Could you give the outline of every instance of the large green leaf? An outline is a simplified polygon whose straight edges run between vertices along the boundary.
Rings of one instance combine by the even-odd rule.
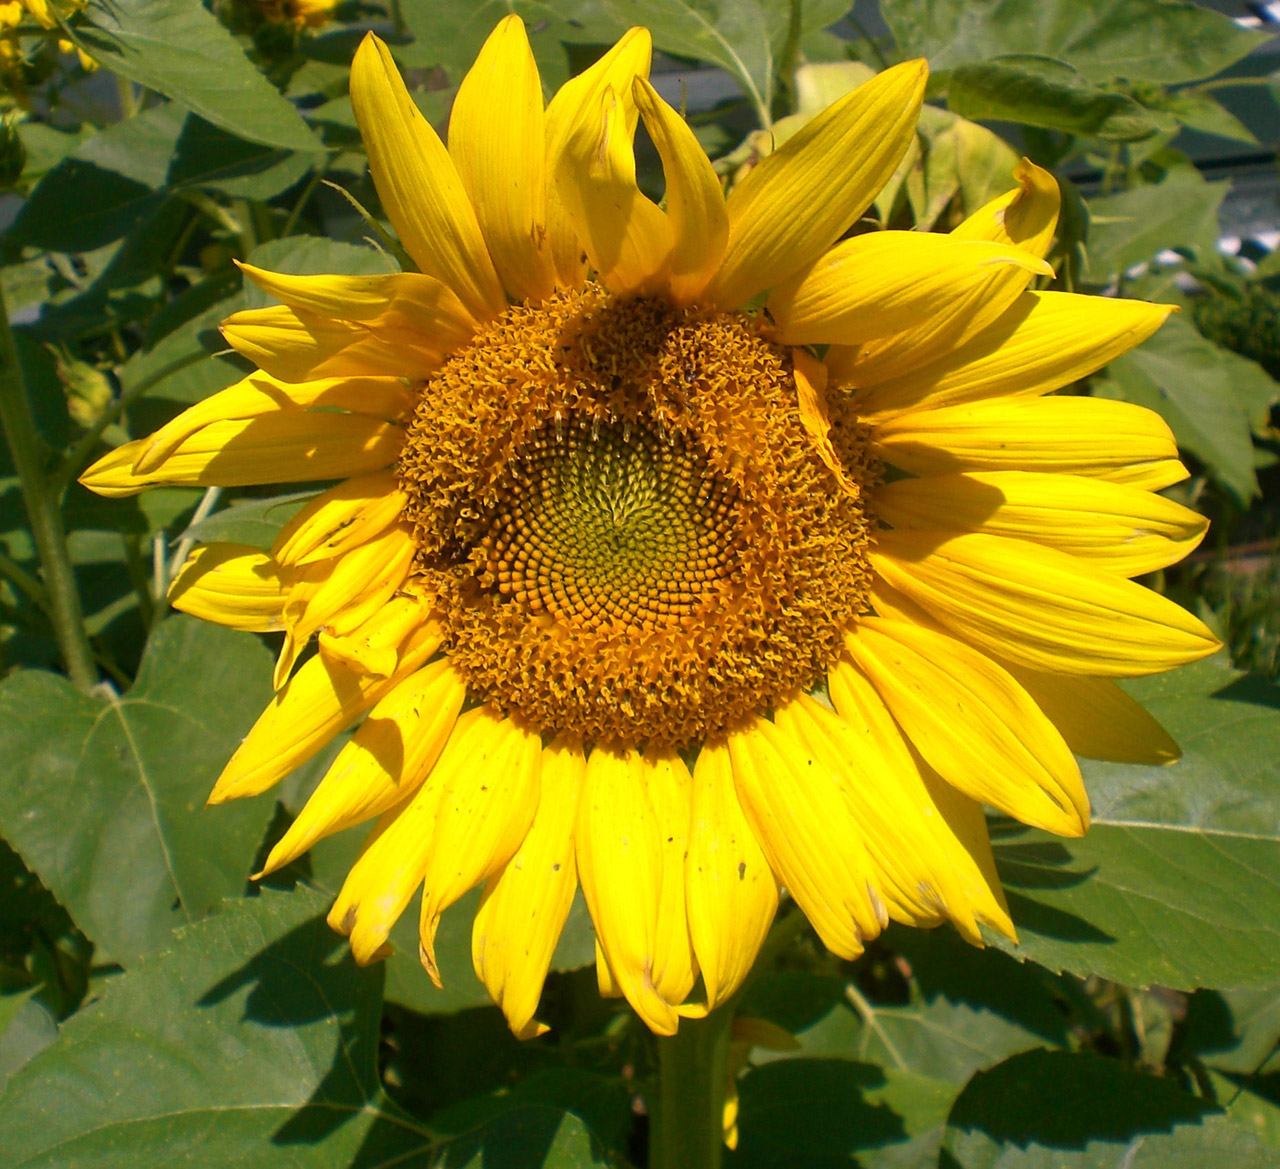
[[[244,140],[172,103],[165,103],[111,126],[82,143],[47,172],[24,203],[14,227],[15,239],[38,247],[67,252],[89,250],[121,237],[163,199],[164,192],[203,189],[234,197],[268,199],[282,192],[299,180],[316,162],[316,156],[296,153]]]
[[[1148,261],[1167,248],[1185,249],[1203,258],[1213,257],[1219,233],[1218,214],[1229,183],[1207,183],[1193,167],[1175,167],[1160,184],[1137,186],[1114,195],[1090,199],[1086,275],[1091,282],[1104,285],[1133,266]]]
[[[1087,763],[1084,771],[1093,806],[1093,826],[1083,839],[1061,840],[1005,822],[995,825],[996,857],[1020,939],[1019,946],[1000,945],[1048,967],[1084,976],[1095,974],[1133,986],[1257,988],[1280,984],[1280,726],[1280,695],[1273,684],[1237,673],[1217,658],[1130,685],[1133,692],[1177,736],[1185,755],[1179,763],[1164,768]]]
[[[86,697],[59,676],[37,671],[17,672],[0,684],[0,831],[106,955],[127,964],[167,940],[175,926],[198,919],[243,887],[271,810],[267,801],[247,801],[208,811],[202,805],[217,774],[269,698],[270,655],[256,638],[179,616],[166,621],[152,636],[135,686],[122,697]]]
[[[904,953],[921,979],[910,1003],[872,1003],[843,978],[802,972],[777,972],[759,976],[748,989],[742,1012],[765,1018],[796,1035],[803,1055],[872,1062],[914,1074],[961,1083],[978,1070],[995,1064],[1010,1055],[1045,1043],[1065,1043],[1067,1022],[1051,992],[1050,979],[1034,967],[1022,968],[1002,954],[970,949],[953,934],[892,930],[885,943]]]
[[[65,1023],[60,1039],[11,1079],[0,1106],[0,1139],[9,1169],[121,1169],[197,1162],[212,1169],[332,1166],[424,1163],[431,1142],[425,1130],[388,1104],[380,1091],[376,1067],[381,978],[378,970],[358,970],[320,917],[320,899],[304,890],[288,895],[268,891],[258,898],[231,903],[219,915],[179,933],[170,946],[109,983],[101,999]]]
[[[1253,990],[1219,991],[1201,990],[1189,998],[1181,1042],[1185,1051],[1208,1065],[1226,1072],[1249,1075],[1256,1072],[1276,1070],[1280,1065],[1280,985]]]
[[[771,110],[777,76],[787,44],[793,5],[786,0],[601,0],[625,25],[642,24],[651,30],[656,48],[683,57],[693,57],[719,66],[735,77],[758,109]],[[799,6],[799,35],[821,29],[845,16],[849,6],[841,0],[812,0]]]
[[[743,1080],[740,1153],[733,1166],[848,1165],[853,1159],[866,1169],[905,1168],[934,1162],[949,1105],[966,1079],[1018,1052],[1049,1043],[1067,1043],[1070,1020],[1063,1009],[1062,982],[1032,965],[1021,966],[998,952],[976,950],[949,930],[919,931],[894,927],[880,942],[912,973],[910,1002],[873,1002],[844,977],[797,970],[766,973],[753,979],[740,1005],[740,1014],[768,1020],[797,1036],[797,1053],[753,1051],[754,1069]]]
[[[1102,82],[1122,78],[1170,83],[1196,80],[1218,73],[1268,39],[1266,35],[1244,31],[1228,18],[1199,5],[1158,0],[895,0],[882,6],[882,13],[904,54],[928,56],[933,70],[946,70],[1008,54],[1029,54],[1053,57],[1066,62],[1086,76]]]
[[[748,1071],[740,1086],[739,1142],[736,1151],[725,1158],[726,1169],[854,1169],[909,1169],[934,1163],[945,1119],[959,1086],[887,1067],[842,1059],[804,1057],[767,1063]]]
[[[101,64],[137,83],[169,97],[214,124],[245,138],[277,148],[315,153],[321,145],[296,110],[252,64],[231,35],[203,5],[185,0],[91,0],[74,31],[75,40]]]
[[[948,91],[948,107],[966,118],[1016,122],[1037,127],[1120,141],[1146,138],[1163,128],[1161,118],[1126,95],[1100,87],[1063,62],[1041,57],[1001,57],[990,61],[960,66],[953,73]]]
[[[581,43],[607,45],[617,38],[626,27],[597,3],[565,0],[480,0],[466,4],[442,4],[435,0],[399,0],[399,9],[406,26],[415,38],[412,44],[394,47],[398,58],[407,66],[440,65],[457,85],[491,31],[500,19],[513,12],[524,20],[545,90],[552,91],[570,77],[570,62],[564,46]]]
[[[1195,456],[1244,506],[1259,492],[1253,464],[1252,419],[1236,390],[1238,364],[1250,364],[1205,339],[1194,327],[1181,318],[1172,317],[1152,338],[1114,361],[1096,388],[1101,395],[1121,398],[1157,411],[1167,421],[1181,448]]]
[[[975,1078],[956,1101],[948,1124],[943,1163],[956,1169],[1202,1169],[1209,1164],[1229,1165],[1233,1169],[1266,1169],[1274,1164],[1274,1154],[1205,1100],[1188,1095],[1170,1081],[1128,1071],[1117,1061],[1084,1054],[1037,1051],[1024,1053]]]

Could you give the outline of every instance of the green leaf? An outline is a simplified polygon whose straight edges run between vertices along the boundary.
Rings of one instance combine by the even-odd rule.
[[[271,809],[267,801],[245,801],[209,811],[202,805],[219,771],[269,698],[270,655],[256,638],[177,615],[160,626],[151,639],[135,686],[121,698],[88,697],[57,676],[35,671],[15,673],[0,684],[0,831],[89,936],[112,958],[125,964],[166,941],[176,925],[208,915],[222,898],[242,890]]]
[[[150,187],[81,159],[69,158],[60,163],[42,179],[20,210],[11,230],[15,241],[39,248],[62,252],[88,251],[120,239],[163,202],[163,195]]]
[[[640,23],[651,30],[656,48],[683,57],[692,57],[720,66],[737,80],[756,108],[771,112],[775,85],[789,33],[792,5],[786,0],[603,0],[604,5],[626,26]],[[841,0],[811,0],[800,7],[800,37],[840,20],[849,9]]]
[[[1232,1123],[1209,1103],[1186,1094],[1168,1080],[1129,1072],[1117,1061],[1084,1054],[1036,1051],[1021,1054],[976,1077],[958,1097],[949,1120],[942,1163],[956,1169],[1200,1169],[1209,1164],[1229,1165],[1233,1169],[1263,1169],[1274,1164],[1274,1155],[1242,1128]]]
[[[462,1169],[527,1169],[534,1166],[544,1169],[586,1169],[612,1164],[591,1132],[578,1117],[547,1107],[532,1106],[506,1111],[478,1132],[459,1139],[449,1150],[445,1165]]]
[[[1249,988],[1280,984],[1280,697],[1274,684],[1236,672],[1218,658],[1129,684],[1129,689],[1177,736],[1185,755],[1179,763],[1159,768],[1088,762],[1083,768],[1093,807],[1093,826],[1080,840],[1063,840],[1004,822],[995,824],[995,857],[1019,934],[1018,946],[993,937],[994,944],[1054,970],[1104,977],[1132,986]]]
[[[81,144],[42,177],[23,206],[15,224],[15,238],[35,246],[66,252],[89,250],[121,237],[155,208],[163,193],[199,188],[234,198],[270,199],[294,184],[315,164],[317,158],[246,141],[172,103],[165,103],[111,126]]]
[[[751,1069],[740,1082],[739,1148],[726,1158],[726,1169],[779,1169],[802,1166],[806,1169],[834,1169],[838,1166],[886,1169],[891,1165],[916,1166],[933,1163],[944,1120],[957,1091],[956,1085],[866,1063],[841,1059],[804,1057],[773,1061]]]
[[[1210,94],[1193,90],[1183,90],[1175,93],[1161,93],[1155,98],[1143,97],[1146,103],[1171,114],[1184,126],[1195,131],[1257,146],[1258,142],[1253,133]]]
[[[1163,249],[1185,249],[1205,258],[1216,254],[1219,208],[1230,184],[1205,182],[1193,167],[1175,167],[1160,184],[1138,186],[1115,195],[1093,198],[1088,203],[1090,221],[1087,251],[1087,278],[1095,284],[1105,284],[1132,266],[1148,261]]]
[[[180,932],[168,947],[109,983],[101,999],[66,1022],[59,1040],[11,1079],[0,1107],[0,1139],[9,1169],[132,1169],[140,1165],[200,1164],[208,1169],[326,1169],[348,1165],[422,1165],[430,1160],[431,1140],[425,1130],[389,1103],[381,1091],[376,1070],[381,973],[357,968],[322,919],[320,898],[303,890],[231,902],[217,916]]]
[[[1107,81],[1122,78],[1171,84],[1202,79],[1221,71],[1270,38],[1266,34],[1244,31],[1227,17],[1196,4],[1152,0],[980,0],[895,0],[882,6],[882,14],[905,56],[929,56],[932,70],[941,71],[1007,54],[1044,55],[1062,60],[1092,80]]]
[[[1280,1063],[1280,985],[1255,990],[1197,991],[1189,1000],[1181,1037],[1185,1050],[1206,1064],[1225,1072],[1248,1075],[1273,1068]]]
[[[947,95],[949,108],[966,118],[1009,121],[1038,127],[1118,141],[1130,141],[1149,137],[1163,127],[1161,119],[1129,96],[1100,87],[1063,62],[1044,57],[1010,56],[958,67],[952,75]]]
[[[1238,364],[1251,364],[1206,340],[1191,324],[1174,316],[1150,339],[1111,363],[1104,381],[1095,387],[1102,396],[1119,397],[1157,411],[1168,423],[1180,447],[1194,455],[1244,507],[1259,491],[1253,465],[1252,419],[1235,388]]]
[[[252,64],[231,35],[204,6],[185,0],[91,0],[71,33],[78,44],[104,66],[141,85],[164,94],[214,124],[244,138],[278,148],[315,154],[322,146],[295,109]]]
[[[383,275],[397,270],[393,261],[385,254],[372,247],[346,243],[313,236],[293,236],[267,242],[255,248],[247,258],[249,265],[267,270],[295,275],[341,274],[346,275]],[[246,277],[244,285],[246,307],[257,308],[279,303]]]
[[[991,1066],[1014,1053],[1049,1042],[1066,1042],[1066,1022],[1035,969],[1021,970],[1010,959],[979,953],[971,960],[960,957],[960,942],[943,937],[938,957],[979,964],[978,981],[949,993],[944,982],[921,988],[919,996],[907,1005],[871,1002],[844,979],[805,972],[779,972],[758,976],[744,999],[742,1013],[764,1018],[797,1035],[802,1055],[876,1063],[919,1075],[961,1083],[979,1069]],[[894,944],[907,941],[904,931],[895,931]],[[918,969],[930,970],[927,958]]]
[[[442,4],[435,0],[399,0],[399,9],[405,25],[415,38],[412,44],[394,47],[398,59],[407,66],[439,65],[444,68],[455,85],[459,83],[497,22],[513,11],[524,20],[545,91],[552,92],[572,74],[565,45],[578,44],[608,45],[627,28],[617,17],[603,10],[602,4],[580,0],[480,0],[467,4]]]
[[[214,513],[185,531],[184,536],[200,543],[229,542],[254,546],[264,550],[269,549],[280,529],[306,502],[315,497],[317,491],[312,490],[284,494],[265,498],[252,498],[238,501]]]

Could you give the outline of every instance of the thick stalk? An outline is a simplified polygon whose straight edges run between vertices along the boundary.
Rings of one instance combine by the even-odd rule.
[[[732,1007],[722,1007],[703,1019],[682,1019],[677,1035],[658,1039],[660,1084],[656,1123],[651,1130],[650,1169],[720,1169],[724,1138],[723,1121]]]
[[[21,486],[30,525],[40,562],[49,615],[68,676],[77,687],[87,691],[98,682],[98,672],[84,626],[82,607],[74,580],[62,518],[59,495],[43,465],[45,447],[36,430],[2,294],[0,294],[0,418]]]

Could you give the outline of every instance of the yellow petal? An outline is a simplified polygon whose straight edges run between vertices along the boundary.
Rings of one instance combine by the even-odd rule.
[[[507,15],[496,25],[460,86],[450,114],[448,149],[472,205],[504,288],[516,299],[540,300],[554,291],[555,273],[547,227],[546,163],[543,95],[537,67],[522,22],[517,15]]]
[[[280,582],[277,565],[270,555],[250,546],[227,543],[218,543],[195,547],[171,585],[168,596],[170,604],[179,611],[232,628],[255,632],[277,631],[284,628],[283,613],[286,594]]]
[[[672,249],[672,232],[664,213],[636,187],[633,139],[637,117],[635,102],[629,87],[624,93],[605,85],[597,102],[584,108],[578,120],[570,127],[556,161],[556,189],[600,282],[619,296],[652,293],[665,285],[665,276]]]
[[[619,999],[625,997],[609,965],[597,935],[594,943],[595,957],[595,965],[597,977],[597,990],[602,999]]]
[[[1036,257],[1044,257],[1051,248],[1060,210],[1061,198],[1058,183],[1050,172],[1023,158],[1014,169],[1013,176],[1019,186],[992,200],[972,214],[950,233],[950,239],[985,240],[1021,247]]]
[[[722,309],[735,308],[816,260],[859,218],[895,169],[913,138],[927,75],[926,61],[916,60],[897,65],[872,78],[822,112],[755,167],[728,195],[729,239],[723,263],[702,299]]]
[[[506,744],[500,729],[502,719],[485,709],[476,709],[461,716],[441,758],[415,794],[380,818],[343,885],[327,919],[334,929],[349,936],[353,956],[362,966],[383,956],[390,930],[403,912],[423,878],[432,851],[443,796],[454,774],[469,766],[487,770]]]
[[[547,1030],[533,1019],[554,951],[572,904],[577,885],[573,832],[586,762],[579,744],[562,739],[543,749],[541,761],[541,793],[533,823],[513,858],[487,884],[473,925],[472,950],[474,969],[518,1037],[531,1037]]]
[[[648,75],[652,51],[651,37],[646,29],[636,27],[628,30],[610,50],[589,68],[564,84],[549,103],[545,115],[548,176],[548,229],[559,285],[577,288],[585,277],[585,258],[575,225],[560,189],[562,156],[568,147],[570,137],[592,112],[600,111],[605,90],[610,87],[615,94],[630,94],[634,77]],[[622,111],[637,116],[633,100]],[[635,129],[634,119],[627,131],[628,142]]]
[[[1115,683],[1107,679],[1077,675],[1049,674],[1010,664],[1009,670],[1058,729],[1073,752],[1086,757],[1125,763],[1159,765],[1175,762],[1182,754],[1168,733],[1142,706]]]
[[[387,678],[367,675],[318,655],[307,661],[275,696],[223,770],[208,800],[211,805],[265,791],[316,753],[395,686],[397,682],[423,665],[443,643],[443,630],[427,618],[427,610],[414,600],[397,598],[403,603],[388,605],[379,618],[398,639],[397,669]]]
[[[813,925],[827,948],[847,960],[861,955],[866,941],[877,936],[888,920],[862,836],[838,783],[789,737],[771,723],[758,719],[727,737],[736,790],[746,817],[779,882],[784,885]]]
[[[646,780],[646,765],[639,753],[598,745],[589,756],[575,833],[578,875],[610,976],[651,1030],[664,1035],[674,1034],[679,1021],[671,1003],[660,994],[655,983],[655,959],[664,867],[661,829]]]
[[[357,123],[368,154],[370,172],[384,209],[404,247],[422,272],[439,280],[453,290],[475,318],[481,322],[505,310],[506,300],[477,219],[449,153],[410,97],[387,46],[371,32],[362,41],[351,64],[350,93]]]
[[[721,740],[710,740],[701,748],[695,768],[685,881],[689,931],[711,1009],[732,997],[749,973],[775,915],[778,903],[777,882],[739,804],[727,745]]]
[[[893,526],[954,533],[977,530],[1029,540],[1079,556],[1098,568],[1130,577],[1153,571],[1182,559],[1201,542],[1209,522],[1203,516],[1161,496],[1132,487],[1074,475],[1009,471],[973,473],[898,480],[876,489],[875,514]]]
[[[673,238],[668,274],[670,294],[676,304],[687,305],[696,301],[719,266],[727,244],[729,224],[721,182],[696,136],[681,116],[665,102],[643,77],[635,78],[632,95],[662,161],[666,185],[666,211]]]
[[[239,311],[224,321],[220,329],[229,346],[266,372],[286,382],[369,375],[425,380],[438,368],[447,349],[430,338],[405,328],[375,328],[355,322],[329,319],[280,305]]]
[[[344,746],[284,836],[272,850],[261,873],[269,873],[290,863],[321,839],[394,808],[412,795],[427,777],[453,731],[466,691],[465,680],[442,658],[403,678],[375,705],[350,742]]]
[[[131,470],[147,443],[145,439],[127,443],[97,461],[80,477],[81,484],[98,494],[110,497],[129,496],[151,486],[240,486],[335,479],[366,473],[391,464],[403,445],[404,429],[367,416],[318,412],[298,411],[209,424],[185,441],[152,472],[137,475]]]
[[[870,231],[837,244],[820,259],[775,288],[767,306],[777,324],[777,339],[789,345],[837,344],[852,345],[896,332],[927,316],[949,312],[956,301],[979,291],[984,298],[991,296],[996,285],[1013,287],[1016,295],[1035,271],[1051,275],[1053,271],[1046,263],[1013,246],[982,241],[955,242],[948,236],[916,231]]]
[[[826,366],[804,350],[794,348],[791,353],[800,420],[816,452],[844,490],[856,498],[862,493],[860,487],[848,478],[830,437],[831,426],[825,398],[827,379]]]
[[[993,323],[964,344],[905,373],[884,356],[875,361],[858,350],[826,355],[835,382],[858,388],[859,415],[869,419],[915,409],[930,409],[1016,395],[1038,396],[1067,385],[1101,368],[1154,333],[1174,308],[1140,301],[1057,292],[1026,291]]]
[[[258,371],[230,387],[214,394],[184,411],[145,440],[133,467],[134,473],[145,474],[155,470],[188,439],[212,422],[249,419],[275,413],[312,408],[353,413],[393,421],[412,411],[417,395],[402,379],[389,377],[347,377],[288,383]]]
[[[659,996],[670,1004],[682,1003],[692,989],[697,973],[686,908],[685,866],[691,819],[692,776],[675,751],[658,749],[650,746],[643,757],[644,779],[659,832],[661,859],[660,896],[654,934],[652,980]]]
[[[905,414],[882,421],[873,432],[875,442],[886,462],[917,475],[938,475],[958,472],[1019,470],[1081,475],[1155,491],[1186,478],[1187,473],[1178,460],[1176,443],[1167,425],[1155,412],[1129,403],[1082,396],[990,401]]]
[[[442,913],[468,891],[498,873],[516,853],[528,833],[539,805],[541,750],[540,734],[512,718],[505,718],[490,731],[486,754],[480,757],[460,755],[443,788],[431,847],[423,877],[424,887],[420,919],[420,959],[437,987],[441,985],[434,952],[434,941]]]
[[[283,685],[307,640],[323,626],[329,626],[340,635],[349,633],[380,611],[406,581],[418,549],[411,528],[399,523],[351,549],[342,557],[297,568],[284,568],[281,575],[290,588],[284,614],[289,632],[277,663],[274,682],[277,689]]]
[[[422,341],[435,351],[446,352],[466,342],[474,332],[475,320],[449,286],[429,275],[401,272],[379,275],[294,275],[272,272],[241,263],[237,264],[247,277],[268,293],[299,314],[362,323],[376,332],[379,328],[412,330],[422,335]]]
[[[1098,570],[1065,553],[1024,541],[976,533],[945,539],[941,535],[900,529],[878,533],[878,546],[870,556],[874,570],[965,640],[1010,662],[1046,672],[1121,677],[1157,672],[1204,657],[1219,648],[1219,643],[1202,623],[1175,603],[1130,581]]]
[[[835,778],[858,824],[891,918],[918,926],[935,926],[946,916],[953,916],[968,938],[980,939],[976,921],[947,864],[931,825],[937,813],[918,775],[894,769],[892,760],[880,753],[866,727],[856,727],[803,693],[775,708],[776,725],[799,742],[815,761]]]
[[[272,554],[281,565],[303,565],[337,557],[384,531],[399,518],[407,499],[393,471],[381,471],[348,480],[312,499],[282,527],[272,544]]]
[[[1089,807],[1078,765],[1058,732],[1006,670],[981,653],[954,639],[920,627],[873,617],[860,618],[846,638],[846,653],[871,681],[909,739],[941,777],[972,798],[992,805],[1025,823],[1062,835],[1079,836],[1088,828]]]
[[[1016,937],[995,867],[982,806],[945,783],[908,743],[876,689],[862,673],[846,662],[836,665],[828,674],[829,697],[843,721],[865,743],[864,749],[873,759],[884,762],[887,778],[896,778],[919,804],[941,854],[940,862],[949,868],[963,901],[976,919],[1010,938]],[[969,918],[953,906],[948,906],[957,925],[971,942],[979,942],[970,932]],[[923,801],[916,783],[917,778],[924,789]]]

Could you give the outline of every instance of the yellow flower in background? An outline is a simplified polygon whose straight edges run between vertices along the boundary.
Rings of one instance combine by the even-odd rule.
[[[0,5],[0,32],[17,27],[25,15],[30,15],[44,29],[54,29],[63,21],[68,20],[85,6],[87,0],[4,0]],[[13,72],[22,62],[21,50],[15,41],[7,39],[0,43],[0,67]],[[69,54],[74,52],[85,72],[94,72],[98,63],[69,40],[60,38],[57,43],[60,51]]]
[[[384,43],[369,35],[354,60],[350,92],[383,208],[419,271],[375,276],[295,276],[244,268],[279,304],[229,317],[225,337],[261,370],[97,462],[82,481],[105,496],[149,487],[341,480],[287,522],[269,552],[223,543],[198,548],[171,590],[175,607],[238,629],[284,632],[274,699],[220,776],[212,803],[263,792],[367,714],[267,862],[266,872],[289,863],[330,832],[375,821],[329,918],[363,963],[381,956],[391,927],[421,887],[421,958],[432,977],[439,916],[473,886],[485,886],[472,937],[475,968],[517,1033],[529,1036],[552,953],[579,883],[595,925],[601,990],[624,995],[656,1033],[728,999],[747,975],[785,887],[833,953],[852,960],[891,921],[1015,935],[993,865],[982,805],[1064,836],[1087,830],[1089,805],[1074,754],[1152,763],[1176,759],[1175,743],[1112,679],[1163,670],[1211,653],[1218,643],[1195,617],[1128,579],[1177,561],[1203,537],[1204,519],[1154,493],[1185,476],[1168,429],[1155,413],[1117,401],[1045,395],[1100,367],[1157,329],[1168,307],[1032,289],[1054,235],[1060,196],[1049,173],[1023,162],[1013,189],[945,235],[876,230],[845,239],[912,140],[927,72],[919,60],[888,69],[827,109],[749,172],[727,197],[690,128],[649,84],[650,34],[637,27],[546,105],[522,22],[512,15],[497,25],[456,96],[446,148],[415,107]],[[664,207],[637,190],[632,140],[641,118],[663,161]]]
[[[263,18],[272,23],[291,24],[298,28],[317,28],[329,23],[340,0],[249,0],[250,6]]]

